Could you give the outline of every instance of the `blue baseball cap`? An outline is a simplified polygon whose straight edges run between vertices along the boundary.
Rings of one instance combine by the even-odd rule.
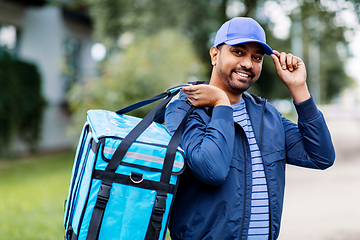
[[[214,43],[215,47],[223,43],[230,45],[235,45],[250,42],[255,42],[260,43],[263,47],[266,55],[270,55],[273,54],[273,50],[266,44],[266,37],[264,29],[254,19],[245,17],[235,17],[228,21],[223,24],[217,32]]]

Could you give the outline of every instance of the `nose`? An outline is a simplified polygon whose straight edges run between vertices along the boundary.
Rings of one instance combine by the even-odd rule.
[[[243,56],[245,57],[241,58],[240,62],[239,62],[241,67],[248,69],[252,69],[253,65],[252,59],[250,55],[246,55],[248,56]]]

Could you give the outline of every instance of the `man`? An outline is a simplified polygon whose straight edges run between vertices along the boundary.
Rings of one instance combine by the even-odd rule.
[[[214,45],[210,51],[213,69],[209,85],[204,84],[188,86],[182,89],[182,97],[170,104],[166,112],[165,125],[172,134],[189,108],[191,104],[197,107],[187,120],[181,144],[187,156],[187,169],[181,177],[169,226],[172,239],[189,239],[193,240],[204,239],[277,239],[279,232],[283,203],[285,180],[285,163],[309,168],[326,169],[334,163],[335,154],[330,135],[322,114],[317,108],[307,88],[305,65],[301,59],[293,55],[274,51],[266,44],[265,33],[261,26],[251,18],[233,18],[222,26],[217,33]],[[245,91],[260,77],[264,54],[271,56],[278,74],[291,93],[298,115],[298,126],[286,119],[268,102]]]

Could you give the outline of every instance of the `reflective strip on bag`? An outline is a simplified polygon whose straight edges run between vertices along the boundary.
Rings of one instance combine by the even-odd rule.
[[[144,154],[136,152],[132,152],[128,151],[125,155],[125,157],[141,160],[150,162],[155,163],[163,164],[164,162],[164,158],[159,157],[151,155]],[[104,148],[103,152],[110,155],[113,155],[116,149],[108,147],[104,147]],[[174,167],[181,169],[184,167],[184,163],[179,161],[174,161]]]

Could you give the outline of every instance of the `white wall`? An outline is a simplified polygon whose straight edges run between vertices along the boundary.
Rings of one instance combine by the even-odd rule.
[[[95,70],[95,64],[91,57],[91,48],[92,44],[91,35],[91,29],[89,26],[63,18],[61,9],[52,6],[36,7],[25,7],[12,4],[8,4],[0,3],[0,23],[14,25],[21,30],[21,36],[19,40],[18,58],[35,63],[39,68],[40,73],[42,77],[42,91],[48,103],[44,116],[42,130],[42,137],[40,143],[40,149],[44,151],[49,151],[73,147],[77,142],[77,137],[70,137],[67,133],[67,128],[70,123],[70,119],[66,112],[60,107],[64,100],[65,90],[65,83],[62,78],[59,68],[59,64],[62,57],[62,47],[64,42],[70,37],[75,37],[81,42],[80,57],[79,76],[83,77],[92,76]],[[14,150],[22,152],[25,148],[17,140],[14,146]]]
[[[65,31],[63,22],[61,18],[61,14],[60,9],[53,7],[45,7],[43,8],[28,8],[26,11],[22,28],[23,29],[21,37],[19,55],[22,59],[34,62],[38,65],[43,79],[43,92],[46,99],[48,100],[50,105],[57,105],[62,101],[63,95],[62,89],[64,88],[58,69],[58,61],[61,57],[61,47],[64,40]]]

